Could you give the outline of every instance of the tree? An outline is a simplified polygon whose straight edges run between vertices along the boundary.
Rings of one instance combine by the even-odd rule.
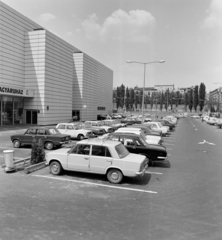
[[[129,103],[130,101],[129,105],[130,103],[130,109],[133,110],[134,108],[134,89],[132,88],[131,87],[129,91],[130,95],[130,100]]]
[[[191,113],[193,106],[193,91],[192,87],[189,91],[188,98],[189,96],[189,101],[188,99],[189,103],[189,108]]]
[[[162,112],[163,107],[164,97],[163,92],[161,92],[160,105],[160,109]]]
[[[135,108],[137,111],[137,107],[139,100],[138,102],[138,98],[139,92],[137,90],[135,94],[134,93],[134,98]]]
[[[186,110],[187,112],[187,107],[189,104],[189,97],[187,92],[185,92],[184,97],[184,102]]]
[[[123,108],[125,103],[125,86],[122,84],[120,87],[120,107]]]
[[[41,138],[37,142],[36,138],[33,138],[31,154],[31,161],[30,159],[31,164],[35,164],[45,161],[45,155],[44,146],[43,142]]]
[[[130,96],[128,86],[126,89],[126,96],[125,103],[126,111],[128,111],[130,106]]]
[[[116,94],[116,103],[117,111],[118,109],[121,105],[120,98],[121,100],[121,91],[120,87],[117,87]]]
[[[143,91],[142,88],[139,92],[138,102],[140,106],[140,109],[142,109],[142,101],[143,95]]]
[[[193,104],[195,111],[196,112],[198,104],[199,104],[199,98],[198,89],[198,85],[196,85],[194,89],[193,96]]]
[[[154,92],[152,92],[150,102],[151,109],[152,111],[154,100]]]
[[[206,89],[205,85],[203,84],[205,83],[201,83],[199,89],[199,102],[200,110],[201,112],[203,108],[205,103]]]

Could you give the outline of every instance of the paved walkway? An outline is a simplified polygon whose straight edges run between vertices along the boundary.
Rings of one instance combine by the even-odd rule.
[[[23,125],[10,125],[0,126],[0,132],[5,131],[13,130],[17,130],[26,129],[32,126],[36,126],[38,125],[33,125],[23,124],[25,125],[21,124]]]

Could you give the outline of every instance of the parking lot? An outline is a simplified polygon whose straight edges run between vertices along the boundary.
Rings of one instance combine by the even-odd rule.
[[[163,145],[167,147],[168,159],[166,163],[156,163],[147,169],[146,173],[142,180],[137,179],[125,178],[122,183],[117,185],[109,183],[105,176],[94,174],[71,172],[65,172],[60,176],[51,176],[48,167],[27,175],[22,172],[7,174],[2,170],[0,174],[1,183],[0,188],[1,193],[0,223],[6,231],[0,234],[1,239],[116,239],[168,239],[172,240],[185,239],[219,239],[222,234],[220,227],[222,220],[222,193],[221,189],[222,183],[221,176],[222,172],[221,153],[222,130],[206,124],[199,119],[183,118],[178,121],[176,129],[168,137],[164,137]],[[8,137],[15,132],[20,132],[24,130],[11,130],[0,132],[0,144],[1,148],[0,157],[1,163],[3,159],[3,150],[14,148]],[[15,157],[21,158],[30,155],[31,147],[23,147],[15,150]]]

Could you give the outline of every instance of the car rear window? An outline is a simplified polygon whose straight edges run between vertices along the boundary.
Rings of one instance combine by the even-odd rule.
[[[115,148],[119,157],[122,158],[126,157],[129,153],[129,152],[123,144],[120,144],[115,147]]]

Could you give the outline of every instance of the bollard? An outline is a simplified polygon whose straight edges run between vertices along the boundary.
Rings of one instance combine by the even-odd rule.
[[[14,150],[5,150],[3,151],[5,162],[5,172],[10,172],[15,171],[13,158],[14,156]]]

